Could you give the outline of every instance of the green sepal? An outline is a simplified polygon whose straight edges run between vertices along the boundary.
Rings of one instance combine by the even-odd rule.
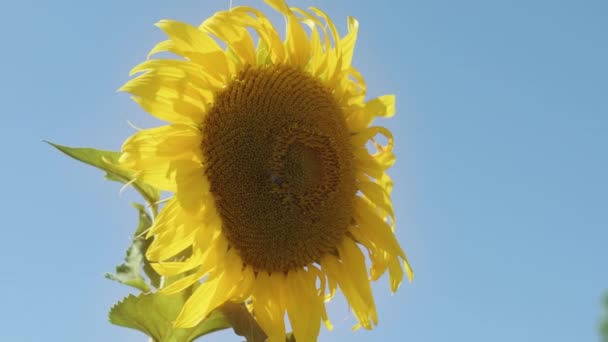
[[[152,220],[146,211],[144,206],[136,203],[131,204],[138,210],[139,222],[138,226],[135,232],[131,246],[127,250],[124,263],[116,267],[115,274],[108,273],[104,274],[106,278],[134,287],[144,292],[149,292],[150,288],[141,273],[142,268],[153,286],[158,288],[160,284],[160,276],[153,270],[145,256],[146,251],[153,238],[145,239],[145,232],[152,224]]]
[[[156,206],[160,196],[160,191],[149,185],[139,181],[132,181],[135,177],[134,172],[118,167],[118,160],[121,154],[120,152],[96,149],[92,148],[78,148],[65,146],[46,141],[45,142],[72,158],[100,169],[106,172],[105,178],[109,180],[120,182],[125,184],[130,183],[145,199],[148,204]]]

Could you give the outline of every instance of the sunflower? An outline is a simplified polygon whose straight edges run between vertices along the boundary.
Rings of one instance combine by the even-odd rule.
[[[394,163],[393,138],[388,128],[369,126],[375,117],[391,117],[394,113],[394,96],[388,95],[365,101],[366,87],[363,78],[351,64],[358,27],[357,20],[348,17],[348,33],[341,38],[333,22],[320,9],[289,8],[283,0],[265,0],[286,18],[286,32],[284,41],[264,14],[252,7],[238,7],[216,13],[197,27],[177,21],[163,20],[157,24],[170,38],[153,47],[150,55],[168,51],[180,59],[148,59],[131,70],[136,76],[122,87],[146,111],[169,125],[139,131],[124,143],[119,163],[137,173],[137,179],[172,193],[147,235],[155,237],[146,255],[158,273],[175,280],[159,291],[173,294],[200,282],[174,323],[178,327],[192,327],[226,301],[244,302],[272,341],[285,341],[285,313],[299,342],[316,340],[322,321],[331,329],[324,305],[340,287],[362,328],[371,329],[378,321],[370,284],[388,270],[391,290],[396,292],[405,270],[411,281],[413,275],[394,233],[394,214],[390,198],[392,183],[386,171]],[[371,260],[368,274],[363,248]]]

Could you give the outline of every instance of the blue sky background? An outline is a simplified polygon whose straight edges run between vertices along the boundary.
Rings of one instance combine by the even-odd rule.
[[[395,92],[398,99],[396,118],[381,122],[395,132],[398,161],[391,173],[396,181],[394,197],[398,223],[398,235],[416,271],[416,279],[391,297],[386,280],[373,285],[381,322],[374,332],[350,332],[355,321],[340,298],[328,306],[336,330],[328,334],[322,328],[321,341],[336,341],[596,341],[601,296],[608,288],[608,43],[608,2],[604,0],[418,1],[290,1],[297,6],[319,5],[327,11],[345,33],[347,14],[360,20],[360,31],[354,63],[366,78],[370,97]],[[104,181],[101,172],[72,161],[41,142],[44,138],[67,145],[117,149],[133,131],[127,120],[144,127],[157,125],[123,94],[114,93],[128,78],[128,70],[144,59],[150,48],[165,36],[152,24],[165,17],[197,24],[213,12],[228,7],[228,0],[138,1],[23,1],[4,2],[0,14],[2,37],[0,96],[2,123],[0,142],[3,186],[2,219],[0,341],[146,341],[141,333],[110,325],[105,319],[109,306],[130,292],[127,288],[102,277],[121,261],[137,218],[129,202],[137,198],[129,191],[119,197],[120,185]],[[239,341],[229,330],[207,340]],[[260,5],[260,1],[237,0],[233,3]]]

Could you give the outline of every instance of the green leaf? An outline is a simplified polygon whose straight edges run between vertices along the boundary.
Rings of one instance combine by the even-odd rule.
[[[147,213],[144,206],[139,204],[133,203],[132,205],[138,210],[139,218],[139,224],[137,228],[131,245],[126,252],[125,262],[116,268],[115,274],[106,273],[105,277],[112,280],[134,287],[144,292],[149,292],[150,288],[141,274],[142,267],[154,287],[159,287],[160,283],[160,276],[153,270],[145,256],[146,251],[153,238],[146,239],[144,235],[145,231],[152,225],[152,221],[150,217]]]
[[[215,331],[232,327],[236,334],[245,337],[248,342],[264,342],[267,337],[243,303],[226,302],[193,328],[173,328],[173,322],[177,317],[183,305],[192,292],[193,287],[181,293],[169,295],[154,293],[141,294],[138,296],[130,295],[112,307],[109,314],[109,319],[111,323],[141,331],[158,342],[189,342],[199,337]],[[296,341],[290,339],[286,341]]]
[[[209,316],[194,327],[190,328],[173,328],[173,322],[177,317],[188,296],[184,293],[180,293],[171,295],[167,295],[156,293],[147,293],[136,296],[130,295],[112,307],[109,314],[109,319],[111,323],[121,326],[136,329],[148,335],[156,342],[189,342],[199,337],[218,330],[225,329],[230,327],[230,323],[224,314],[219,310],[212,312]]]
[[[106,179],[123,183],[130,183],[134,178],[134,173],[130,171],[122,169],[117,166],[120,152],[87,148],[77,148],[65,146],[46,141],[45,142],[67,155],[77,160],[100,169],[106,172]],[[160,197],[160,191],[151,186],[139,181],[131,182],[134,187],[145,199],[148,204],[155,207]]]

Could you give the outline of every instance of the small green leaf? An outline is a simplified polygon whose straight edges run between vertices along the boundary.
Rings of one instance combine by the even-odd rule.
[[[140,239],[142,242],[141,249],[141,254],[143,256],[143,268],[144,272],[148,277],[152,285],[156,288],[160,287],[161,278],[159,274],[152,268],[147,258],[145,258],[145,253],[152,242],[153,237],[146,239],[145,236],[145,232],[152,226],[152,221],[150,217],[147,213],[144,206],[136,203],[131,204],[138,210],[139,216],[139,224],[136,230],[134,235],[134,239]]]
[[[140,269],[145,258],[144,257],[141,251],[143,241],[136,238],[126,252],[125,263],[122,264],[116,267],[115,274],[108,273],[104,274],[106,278],[134,287],[144,292],[149,292],[150,288],[143,277],[140,274]]]
[[[139,220],[139,224],[135,232],[131,246],[127,250],[124,263],[116,267],[115,274],[106,273],[105,277],[112,280],[134,287],[144,292],[149,292],[150,288],[141,274],[142,267],[154,287],[159,287],[160,283],[160,276],[153,270],[145,256],[146,251],[153,238],[145,239],[145,231],[152,225],[152,221],[150,217],[147,213],[144,206],[140,204],[131,203],[138,210]]]
[[[194,327],[190,328],[173,328],[173,322],[177,317],[187,297],[184,293],[180,293],[171,295],[167,295],[156,293],[147,293],[136,296],[130,295],[112,307],[109,314],[109,319],[111,323],[121,326],[136,329],[148,335],[156,342],[189,342],[199,337],[218,330],[225,329],[230,327],[230,323],[224,314],[219,310],[212,312],[209,316]]]
[[[134,173],[127,170],[122,169],[117,166],[120,152],[87,148],[77,148],[60,145],[45,140],[45,142],[67,155],[77,160],[100,169],[106,172],[106,179],[120,182],[125,184],[130,182],[134,179]],[[145,199],[149,205],[156,205],[160,197],[160,191],[151,186],[139,181],[136,181],[131,183],[134,187]]]

